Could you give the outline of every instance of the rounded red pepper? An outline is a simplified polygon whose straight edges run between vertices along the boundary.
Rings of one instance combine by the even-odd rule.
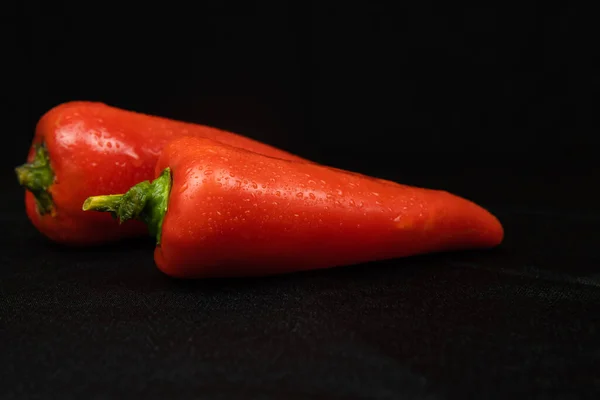
[[[153,178],[155,165],[163,146],[171,139],[184,135],[209,138],[230,145],[243,148],[270,156],[298,160],[303,159],[286,152],[243,136],[210,127],[141,114],[94,102],[68,102],[52,109],[39,120],[28,158],[28,163],[16,169],[20,184],[26,188],[26,212],[37,229],[54,241],[70,244],[94,244],[129,236],[144,235],[147,229],[140,223],[134,221],[120,225],[108,215],[84,213],[80,206],[87,197],[110,192],[124,192],[139,181]]]
[[[503,240],[503,228],[497,219],[483,208],[469,201],[446,192],[413,187],[310,163],[301,163],[271,158],[202,139],[181,138],[168,143],[159,159],[156,170],[158,177],[152,182],[141,182],[124,195],[91,197],[83,205],[84,210],[109,211],[122,221],[134,218],[143,220],[157,238],[155,261],[163,272],[173,277],[190,278],[264,275],[338,266],[439,251],[494,247]]]

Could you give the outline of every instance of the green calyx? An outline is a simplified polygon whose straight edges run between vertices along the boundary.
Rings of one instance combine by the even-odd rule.
[[[54,212],[54,203],[48,189],[53,184],[55,177],[54,173],[50,165],[49,155],[45,143],[34,145],[35,152],[35,156],[32,162],[23,164],[15,169],[19,183],[22,186],[33,194],[35,198],[38,212],[43,215]]]
[[[156,179],[151,182],[147,181],[141,182],[135,185],[128,191],[124,194],[97,196],[89,197],[84,203],[82,207],[84,211],[92,211],[109,212],[122,223],[131,219],[135,219],[143,221],[148,227],[150,235],[155,236],[158,244],[160,246],[162,225],[168,206],[168,200],[172,184],[172,177],[170,168],[166,168]]]

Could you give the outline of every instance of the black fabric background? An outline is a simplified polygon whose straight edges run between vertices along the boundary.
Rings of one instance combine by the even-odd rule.
[[[163,4],[160,9],[86,8],[77,3],[29,3],[7,11],[3,35],[7,73],[4,77],[5,125],[3,133],[0,280],[0,398],[329,398],[433,399],[596,398],[600,397],[600,279],[597,139],[598,124],[594,106],[599,80],[593,65],[593,32],[585,11],[571,8],[506,8],[420,3],[395,10],[379,2],[341,8],[319,3],[295,7],[282,2],[201,2],[195,10]],[[269,278],[184,282],[166,278],[154,266],[150,238],[78,251],[49,243],[35,231],[24,214],[22,190],[17,186],[11,168],[23,162],[37,119],[53,105],[75,99],[103,101],[124,108],[217,126],[251,136],[320,162],[405,183],[448,190],[486,206],[500,218],[506,229],[506,242],[496,250],[433,255]]]

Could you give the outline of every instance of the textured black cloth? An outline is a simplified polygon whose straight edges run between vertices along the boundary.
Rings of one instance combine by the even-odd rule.
[[[506,229],[506,242],[496,250],[432,255],[276,277],[188,282],[169,279],[153,267],[152,240],[137,240],[99,248],[75,250],[51,244],[36,233],[23,212],[22,191],[4,180],[12,189],[3,194],[0,281],[0,399],[49,398],[265,398],[288,399],[320,398],[435,399],[458,398],[498,399],[515,398],[600,398],[600,265],[598,231],[600,214],[575,174],[564,181],[562,187],[539,183],[540,179],[525,179],[506,171],[492,179],[469,183],[442,179],[448,187],[483,202],[500,217]]]

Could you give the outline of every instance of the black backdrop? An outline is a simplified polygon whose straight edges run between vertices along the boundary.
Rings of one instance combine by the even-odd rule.
[[[594,104],[600,78],[593,66],[593,33],[584,11],[570,8],[487,7],[421,2],[394,7],[377,2],[336,7],[321,3],[293,5],[282,2],[244,3],[204,2],[180,8],[166,3],[135,8],[121,5],[71,3],[24,4],[8,12],[5,29],[5,145],[1,148],[5,193],[2,269],[0,273],[1,394],[5,397],[106,395],[310,398],[314,397],[437,398],[459,397],[502,398],[511,395],[597,398],[600,382],[597,308],[600,304],[597,246],[599,164],[595,158],[598,126]],[[52,106],[71,100],[97,100],[123,108],[216,126],[256,138],[319,162],[415,185],[447,189],[483,204],[500,217],[508,233],[504,245],[493,252],[440,255],[267,279],[197,283],[172,282],[153,269],[151,243],[141,241],[98,249],[73,251],[45,242],[28,223],[11,168],[24,160],[37,119]]]

